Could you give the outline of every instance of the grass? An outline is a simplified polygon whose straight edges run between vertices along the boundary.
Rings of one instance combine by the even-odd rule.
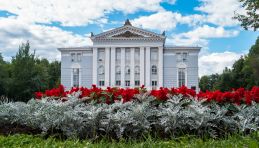
[[[155,147],[153,148],[166,147],[189,147],[193,148],[198,147],[198,148],[219,147],[238,147],[259,148],[259,140],[258,135],[254,136],[242,136],[238,135],[230,136],[224,139],[217,139],[219,140],[209,139],[203,140],[199,138],[187,137],[183,137],[172,140],[156,140],[148,137],[145,141],[140,142],[134,141],[130,141],[126,142],[122,140],[118,142],[113,141],[101,140],[103,141],[94,142],[87,140],[82,141],[76,140],[65,140],[63,141],[58,139],[52,138],[45,139],[40,136],[26,135],[20,135],[0,136],[0,147],[16,147],[14,148],[22,147],[26,147],[26,148],[30,147],[37,148],[37,147],[41,148],[56,147],[60,148],[65,147],[85,147],[90,148],[94,147],[101,148],[108,148],[116,147],[125,148],[129,147],[140,148],[150,148]]]

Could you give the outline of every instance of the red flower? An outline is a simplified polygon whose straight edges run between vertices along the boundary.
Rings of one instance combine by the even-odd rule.
[[[36,99],[41,99],[43,97],[43,93],[41,92],[35,92],[35,95]]]

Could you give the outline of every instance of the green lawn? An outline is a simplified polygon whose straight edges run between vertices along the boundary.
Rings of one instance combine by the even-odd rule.
[[[67,140],[63,141],[53,138],[44,139],[39,136],[25,135],[13,135],[9,136],[0,136],[0,147],[16,147],[14,148],[21,147],[41,147],[39,148],[46,147],[74,147],[72,148],[79,147],[97,147],[102,148],[109,147],[122,147],[120,148],[132,147],[136,148],[140,147],[144,147],[148,148],[153,147],[157,148],[158,147],[189,147],[193,148],[196,147],[200,148],[217,147],[222,147],[226,148],[235,147],[244,147],[259,148],[259,140],[258,136],[237,136],[239,135],[229,137],[224,139],[216,140],[210,139],[204,140],[197,138],[184,137],[168,141],[162,140],[156,140],[148,138],[144,141],[140,142],[132,141],[127,142],[123,141],[117,142],[106,141],[92,142],[88,140],[83,141],[75,140]]]

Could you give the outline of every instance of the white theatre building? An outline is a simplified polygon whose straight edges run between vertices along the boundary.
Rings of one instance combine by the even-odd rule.
[[[165,46],[166,37],[164,33],[159,34],[145,30],[132,26],[128,19],[126,20],[124,26],[105,32],[95,35],[92,33],[90,38],[93,42],[93,46],[85,47],[57,48],[61,53],[61,83],[67,88],[78,86],[91,87],[93,83],[100,87],[114,86],[119,87],[136,87],[144,85],[149,89],[156,89],[160,87],[179,87],[183,85],[193,89],[198,90],[198,55],[201,48],[199,47],[191,47]]]

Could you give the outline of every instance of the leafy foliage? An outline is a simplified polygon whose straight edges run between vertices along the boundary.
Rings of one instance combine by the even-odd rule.
[[[238,12],[234,18],[240,21],[241,22],[241,26],[248,30],[248,28],[252,28],[255,32],[259,27],[259,12],[258,14],[259,8],[259,0],[238,0],[242,3],[242,7],[246,9],[246,14],[238,14]]]
[[[33,97],[33,92],[37,91],[41,91],[58,86],[60,83],[60,62],[55,61],[50,63],[45,59],[38,59],[35,55],[35,53],[31,53],[30,48],[29,42],[25,43],[27,44],[22,44],[19,48],[19,50],[15,56],[10,63],[4,61],[0,54],[0,97],[3,96],[7,97],[15,101],[27,101]]]
[[[259,38],[257,38],[256,42],[251,48],[249,52],[246,56],[243,57],[243,56],[234,63],[231,69],[227,68],[225,68],[222,74],[214,74],[207,76],[202,76],[200,80],[199,85],[202,91],[211,90],[215,90],[228,91],[242,87],[247,88],[245,89],[250,89],[254,86],[259,86]]]
[[[162,103],[158,104],[155,103],[155,98],[145,93],[136,95],[136,100],[129,102],[115,102],[112,104],[95,104],[94,102],[85,104],[82,100],[77,98],[81,95],[80,91],[68,96],[69,98],[65,103],[60,100],[54,100],[47,97],[37,101],[33,99],[26,103],[20,102],[4,102],[0,103],[0,124],[5,125],[14,123],[40,129],[46,134],[53,134],[54,131],[59,131],[58,133],[67,137],[84,139],[89,138],[111,137],[115,139],[128,138],[135,138],[142,137],[148,134],[161,137],[167,138],[172,136],[177,137],[182,135],[191,134],[201,136],[220,137],[231,133],[242,132],[249,133],[253,131],[257,131],[259,127],[259,105],[255,103],[251,106],[244,105],[238,106],[231,104],[220,105],[214,102],[209,103],[180,95],[168,95],[169,99]]]

